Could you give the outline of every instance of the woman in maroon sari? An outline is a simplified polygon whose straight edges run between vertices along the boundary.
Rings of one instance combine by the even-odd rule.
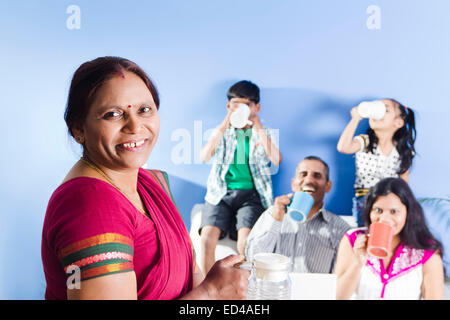
[[[65,118],[70,133],[83,148],[83,156],[71,169],[61,185],[54,192],[49,202],[44,223],[42,241],[42,257],[47,285],[45,299],[241,299],[246,296],[249,272],[235,267],[244,257],[232,256],[217,262],[205,278],[196,264],[192,244],[185,226],[161,179],[141,168],[146,162],[157,140],[159,132],[159,100],[156,88],[142,69],[131,61],[116,57],[102,57],[82,64],[75,73],[71,84]]]

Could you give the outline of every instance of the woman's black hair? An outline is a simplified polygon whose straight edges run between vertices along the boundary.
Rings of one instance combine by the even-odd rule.
[[[406,107],[394,99],[386,99],[393,102],[397,107],[400,112],[400,116],[404,123],[403,127],[400,128],[394,133],[393,140],[400,157],[401,162],[397,173],[400,174],[404,173],[411,167],[413,158],[415,155],[415,150],[414,145],[416,137],[415,118],[413,110]],[[378,143],[378,139],[373,129],[369,128],[367,131],[369,138],[368,150],[373,153],[376,145]]]
[[[384,196],[391,193],[395,194],[406,207],[407,211],[406,222],[400,234],[401,243],[413,248],[432,250],[437,250],[442,257],[443,253],[443,249],[442,245],[431,233],[427,226],[427,225],[422,207],[415,197],[408,184],[402,178],[386,178],[379,181],[370,191],[366,197],[363,212],[363,219],[365,226],[369,226],[371,222],[370,218],[370,214],[373,205],[379,196]]]

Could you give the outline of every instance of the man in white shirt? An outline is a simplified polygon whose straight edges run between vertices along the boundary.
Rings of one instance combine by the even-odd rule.
[[[332,183],[329,179],[329,167],[323,160],[315,156],[310,156],[303,159],[298,165],[291,186],[293,192],[303,191],[309,193],[314,199],[314,203],[305,222],[296,222],[286,215],[286,207],[290,204],[293,194],[283,195],[276,198],[273,206],[269,207],[260,217],[252,229],[247,240],[246,255],[248,261],[252,261],[254,254],[261,252],[270,252],[282,254],[291,258],[294,272],[309,273],[332,273],[336,259],[337,249],[344,234],[350,227],[343,219],[325,209],[323,202],[324,197],[331,189]]]

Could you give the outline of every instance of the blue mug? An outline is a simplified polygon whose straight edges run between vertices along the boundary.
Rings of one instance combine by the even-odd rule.
[[[291,202],[287,207],[287,212],[290,217],[294,220],[300,222],[304,221],[307,217],[311,209],[314,202],[314,198],[309,194],[305,192],[300,191],[295,193]]]

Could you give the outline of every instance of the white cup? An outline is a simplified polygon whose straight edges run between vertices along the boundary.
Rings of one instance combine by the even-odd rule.
[[[361,117],[366,118],[374,119],[375,120],[379,120],[383,118],[386,112],[386,108],[384,103],[380,100],[377,100],[373,101],[365,101],[360,103],[358,107],[358,111],[361,116]]]
[[[238,129],[240,129],[246,126],[246,125],[250,125],[253,123],[248,119],[250,115],[250,109],[248,105],[246,104],[240,103],[242,104],[239,104],[237,109],[231,114],[230,118],[230,122],[232,126]]]

